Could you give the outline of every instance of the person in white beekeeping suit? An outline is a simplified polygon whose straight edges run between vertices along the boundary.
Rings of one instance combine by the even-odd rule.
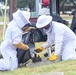
[[[18,68],[18,64],[17,53],[16,49],[19,48],[23,49],[24,50],[28,50],[29,49],[28,45],[22,43],[21,40],[22,42],[22,38],[23,30],[21,29],[25,29],[22,27],[25,27],[26,24],[27,26],[28,22],[30,24],[29,20],[30,16],[30,12],[25,11],[27,12],[23,12],[19,10],[18,10],[14,13],[13,14],[13,20],[9,23],[7,28],[6,31],[4,39],[2,43],[1,42],[0,50],[3,57],[3,58],[0,59],[0,70],[13,70],[17,68]]]
[[[59,56],[61,56],[61,59],[64,60],[76,59],[76,51],[75,53],[76,45],[76,36],[72,30],[70,28],[63,24],[58,22],[52,21],[52,16],[42,15],[37,19],[36,27],[39,28],[43,28],[43,30],[47,35],[47,41],[40,47],[36,49],[36,52],[41,52],[45,49],[51,47],[54,43],[55,45],[55,51],[53,52],[52,53],[50,57],[49,56],[49,60],[53,61],[57,59],[58,59]]]

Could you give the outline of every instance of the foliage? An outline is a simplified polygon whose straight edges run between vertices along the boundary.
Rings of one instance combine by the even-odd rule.
[[[5,0],[0,0],[0,2],[5,2]]]
[[[22,8],[29,7],[31,11],[34,10],[35,4],[35,0],[17,0],[17,6],[18,8]]]

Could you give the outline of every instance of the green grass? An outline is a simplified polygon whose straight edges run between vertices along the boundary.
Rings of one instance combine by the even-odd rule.
[[[0,16],[0,22],[3,22],[4,21],[4,17],[2,16]]]
[[[4,20],[4,16],[0,16],[0,22],[3,22]],[[9,20],[7,16],[6,19],[7,22]]]
[[[73,60],[69,61],[65,61],[54,63],[49,65],[45,65],[37,67],[32,68],[34,67],[25,67],[19,68],[13,71],[8,71],[0,72],[0,75],[36,75],[50,72],[64,72],[64,75],[76,75],[76,60]]]
[[[72,20],[73,16],[73,15],[68,16],[70,15],[59,15],[65,20]]]

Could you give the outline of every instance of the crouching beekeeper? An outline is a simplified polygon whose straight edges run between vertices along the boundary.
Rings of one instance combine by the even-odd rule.
[[[23,30],[21,30],[25,28],[22,28],[26,26],[24,25],[28,25],[26,24],[30,23],[28,19],[30,18],[30,16],[29,12],[22,13],[22,11],[18,10],[14,13],[13,14],[13,19],[8,25],[5,35],[5,37],[2,43],[1,42],[0,50],[3,57],[3,58],[0,59],[0,70],[13,70],[17,68],[18,66],[17,52],[16,49],[19,48],[23,49],[24,50],[28,50],[29,49],[28,45],[23,44],[21,41],[22,41],[22,38]]]
[[[43,28],[43,30],[47,35],[47,39],[46,43],[44,43],[41,47],[36,49],[36,52],[41,52],[45,49],[51,47],[54,43],[55,45],[55,50],[51,55],[49,58],[49,60],[53,61],[57,59],[58,59],[59,56],[63,57],[60,59],[65,60],[76,59],[76,51],[75,53],[76,45],[76,36],[72,30],[65,25],[64,24],[53,21],[52,20],[52,16],[41,15],[37,20],[36,27],[39,28]]]

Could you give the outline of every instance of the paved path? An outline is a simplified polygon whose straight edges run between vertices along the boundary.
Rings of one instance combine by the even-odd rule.
[[[42,58],[42,61],[33,63],[32,62],[31,60],[27,65],[27,66],[34,67],[45,65],[54,64],[52,63],[60,62],[61,61],[61,57],[59,55],[59,58],[57,60],[53,61],[49,61],[46,57]]]
[[[36,74],[39,75],[64,75],[64,73],[62,72],[49,72],[51,73],[41,74]]]

